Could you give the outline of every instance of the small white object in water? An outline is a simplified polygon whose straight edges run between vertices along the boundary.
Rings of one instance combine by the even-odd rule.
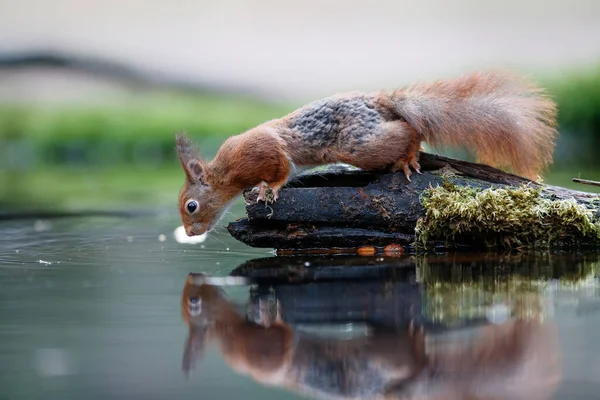
[[[36,220],[34,223],[34,230],[37,232],[42,232],[47,231],[51,229],[51,225],[50,222],[42,220]]]
[[[166,240],[166,235],[162,234],[161,233],[158,237],[158,240],[161,242],[165,242]]]
[[[134,239],[133,236],[127,236],[126,238],[127,242],[133,242]]]
[[[194,244],[201,243],[205,241],[207,237],[207,233],[200,235],[192,236],[188,236],[185,231],[185,229],[183,225],[177,227],[174,231],[174,237],[177,242],[180,243]]]
[[[309,263],[308,261],[304,263],[305,268],[306,267],[309,267],[311,265],[310,262]]]
[[[52,262],[43,260],[39,259],[41,260],[38,260],[38,263],[45,265],[52,265]]]

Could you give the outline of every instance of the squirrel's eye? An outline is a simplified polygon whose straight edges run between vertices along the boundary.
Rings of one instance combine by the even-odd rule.
[[[198,205],[197,201],[193,200],[191,200],[187,202],[186,207],[187,211],[191,214],[192,214],[198,210]]]

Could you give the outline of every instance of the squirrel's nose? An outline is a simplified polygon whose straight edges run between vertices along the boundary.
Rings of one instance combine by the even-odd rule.
[[[185,228],[187,236],[199,236],[204,234],[207,230],[203,224],[197,223],[195,223]]]

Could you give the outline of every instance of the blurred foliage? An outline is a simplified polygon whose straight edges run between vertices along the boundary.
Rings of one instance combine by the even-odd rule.
[[[56,167],[36,169],[32,172],[0,172],[0,209],[5,208],[16,210],[72,210],[76,211],[90,209],[134,209],[139,206],[140,211],[158,206],[170,207],[173,212],[177,212],[177,195],[185,178],[177,163],[170,168],[146,168],[132,167],[126,170],[121,167],[95,168]]]
[[[553,96],[558,105],[560,130],[563,136],[572,136],[578,140],[583,140],[592,146],[587,154],[583,152],[584,156],[598,165],[600,160],[596,153],[600,148],[600,65],[592,69],[575,72],[560,78],[556,77],[548,81],[547,85],[549,93]]]
[[[10,159],[10,153],[31,154],[38,164],[70,164],[113,165],[120,162],[157,164],[174,157],[174,136],[176,132],[185,131],[201,142],[201,151],[206,156],[213,154],[225,137],[243,132],[251,127],[289,112],[292,108],[258,102],[254,100],[227,96],[195,96],[174,92],[153,94],[144,97],[138,96],[131,101],[106,102],[99,105],[46,104],[42,105],[0,105],[0,138],[2,142],[2,159]]]

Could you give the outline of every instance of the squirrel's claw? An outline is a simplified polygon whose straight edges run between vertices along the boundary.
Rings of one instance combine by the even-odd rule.
[[[420,165],[417,161],[413,161],[410,165],[415,171],[416,173],[421,174],[422,174],[420,170]]]
[[[403,168],[404,172],[405,175],[408,181],[411,182],[410,175],[411,177],[412,173],[408,164],[405,164]]]
[[[403,171],[406,178],[410,183],[412,174],[411,167],[417,174],[422,174],[420,170],[420,164],[414,159],[409,162],[403,159],[395,163],[395,165],[391,168],[392,172],[396,172]]]

